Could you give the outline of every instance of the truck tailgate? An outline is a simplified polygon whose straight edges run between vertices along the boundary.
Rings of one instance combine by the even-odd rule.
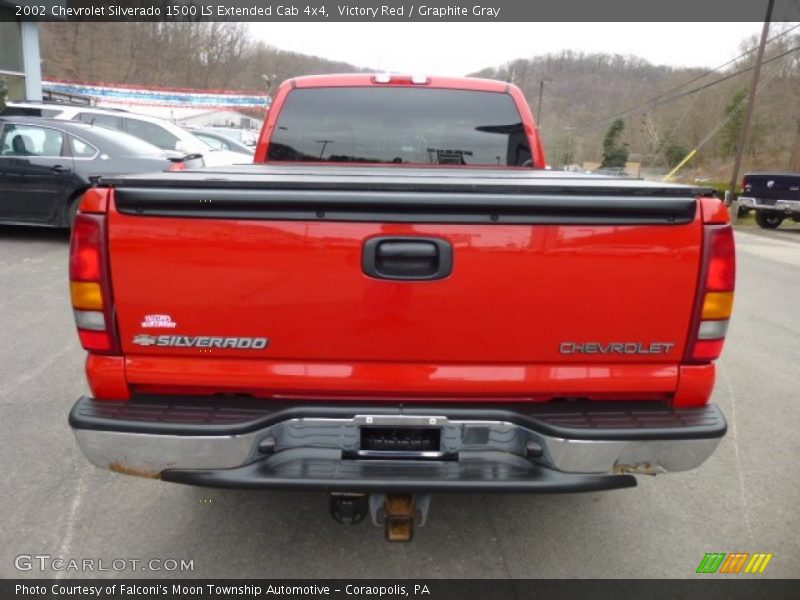
[[[418,391],[435,391],[436,376],[448,380],[448,368],[458,370],[458,379],[481,381],[479,391],[486,395],[495,380],[497,394],[537,392],[536,380],[548,394],[577,393],[568,381],[609,375],[615,367],[654,393],[674,389],[690,326],[699,272],[702,234],[694,197],[682,189],[655,190],[619,181],[610,191],[591,180],[565,192],[563,183],[530,189],[518,183],[492,182],[462,190],[451,181],[444,192],[431,183],[389,184],[304,185],[280,175],[256,184],[214,185],[207,179],[183,187],[119,184],[109,218],[109,247],[118,326],[131,377],[143,385],[160,383],[158,361],[185,358],[184,367],[220,373],[206,382],[224,390],[223,371],[249,389],[314,390],[314,384],[287,385],[281,374],[313,382],[314,368],[323,369],[327,379],[350,381],[346,389],[383,394],[424,380]],[[368,274],[364,257],[375,237],[383,241],[435,240],[451,252],[451,270],[437,279],[392,279]],[[403,386],[380,381],[377,368],[394,369]],[[642,391],[630,384],[616,391]]]

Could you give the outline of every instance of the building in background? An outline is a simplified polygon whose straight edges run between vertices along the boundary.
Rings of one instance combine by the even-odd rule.
[[[217,109],[193,114],[180,119],[181,124],[198,127],[233,127],[245,129],[253,129],[260,130],[263,123],[263,118],[255,118],[251,116],[234,110],[222,109]]]
[[[150,86],[57,80],[46,80],[43,84],[45,91],[50,94],[71,95],[89,98],[98,107],[121,109],[166,119],[177,123],[199,127],[223,126],[247,129],[260,129],[272,98],[265,93],[234,90],[201,90]]]
[[[37,22],[32,21],[21,21],[16,16],[16,6],[30,3],[23,0],[0,0],[0,80],[4,85],[8,101],[35,100],[42,100],[41,63]]]

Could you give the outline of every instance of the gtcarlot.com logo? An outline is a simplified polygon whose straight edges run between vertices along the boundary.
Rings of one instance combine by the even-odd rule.
[[[131,558],[77,558],[55,557],[49,554],[20,554],[15,557],[14,564],[15,568],[20,571],[55,571],[76,572],[139,571],[194,571],[193,559],[153,558],[149,559]]]
[[[704,557],[697,568],[696,573],[703,574],[759,574],[764,573],[767,566],[773,557],[772,553],[706,553]]]

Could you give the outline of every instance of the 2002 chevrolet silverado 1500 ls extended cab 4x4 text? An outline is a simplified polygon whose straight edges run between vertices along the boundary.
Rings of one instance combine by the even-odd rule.
[[[573,492],[634,487],[635,475],[687,470],[703,463],[727,430],[723,415],[709,400],[732,306],[735,270],[733,237],[726,209],[708,190],[676,185],[547,171],[534,121],[519,89],[505,83],[482,80],[355,75],[293,79],[280,87],[259,141],[255,165],[105,179],[84,198],[73,232],[70,261],[71,292],[79,336],[88,354],[86,369],[93,396],[79,399],[69,418],[80,447],[93,464],[123,473],[214,487],[319,489],[334,493],[331,509],[340,520],[357,521],[369,510],[374,521],[386,523],[390,539],[407,539],[414,517],[423,520],[430,492]]]

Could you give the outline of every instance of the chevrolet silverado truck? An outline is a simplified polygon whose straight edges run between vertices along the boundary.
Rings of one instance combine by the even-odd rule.
[[[368,515],[393,540],[409,540],[414,523],[424,523],[432,492],[585,492],[635,487],[637,475],[692,470],[710,457],[726,430],[725,419],[710,397],[732,307],[735,271],[733,237],[726,210],[710,189],[546,170],[537,130],[521,91],[508,83],[482,80],[357,75],[293,79],[281,86],[263,129],[253,165],[107,178],[85,196],[72,233],[70,261],[71,296],[91,393],[73,407],[69,420],[81,449],[93,464],[119,473],[209,487],[309,489],[331,492],[330,510],[341,522],[357,522]]]
[[[743,192],[739,199],[739,205],[756,211],[756,222],[763,229],[777,229],[787,217],[796,223],[800,223],[800,173],[777,173],[749,173],[745,175],[742,184]]]

